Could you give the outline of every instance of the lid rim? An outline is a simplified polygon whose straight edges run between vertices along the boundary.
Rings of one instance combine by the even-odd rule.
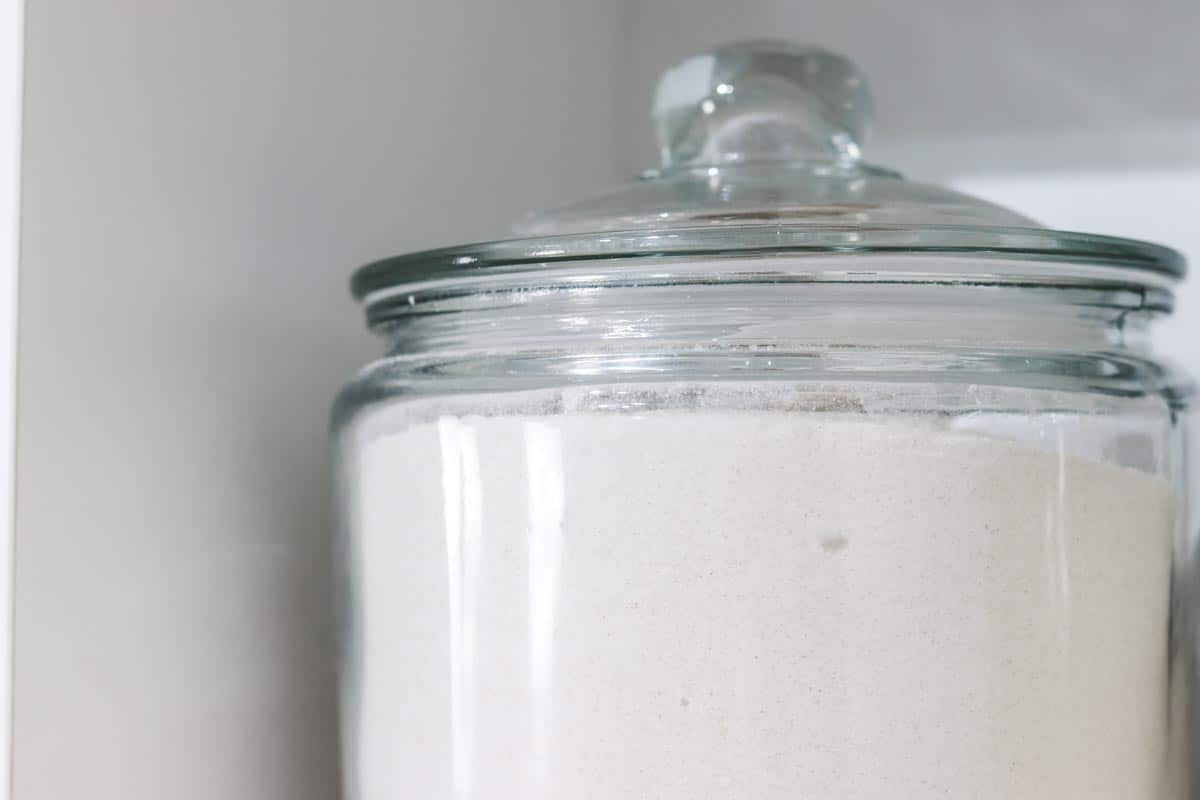
[[[1181,253],[1169,247],[1142,240],[1078,232],[1036,228],[990,228],[985,231],[973,226],[812,226],[771,224],[654,230],[611,231],[489,241],[416,251],[372,261],[355,270],[351,280],[351,296],[360,301],[382,289],[453,277],[485,276],[499,268],[578,261],[625,261],[656,257],[779,256],[809,254],[842,255],[869,258],[873,255],[926,254],[1007,260],[1088,263],[1143,272],[1159,281],[1177,282],[1187,274],[1186,260]]]

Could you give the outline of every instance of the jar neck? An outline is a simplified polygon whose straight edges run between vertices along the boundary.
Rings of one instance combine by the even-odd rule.
[[[475,357],[524,353],[562,353],[799,352],[836,349],[1039,352],[1148,354],[1148,325],[1159,312],[1145,306],[1136,289],[1121,287],[1070,288],[980,285],[894,285],[875,283],[795,283],[718,285],[597,287],[465,295],[425,300],[412,313],[395,319],[385,329],[391,357]]]

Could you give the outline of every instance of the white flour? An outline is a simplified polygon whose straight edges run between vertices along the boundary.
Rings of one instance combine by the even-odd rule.
[[[830,413],[656,411],[639,415],[589,413],[444,419],[375,438],[361,446],[354,529],[360,651],[346,727],[349,779],[361,799],[625,800],[918,798],[1160,800],[1165,789],[1170,498],[1166,481],[1147,474],[892,418]]]

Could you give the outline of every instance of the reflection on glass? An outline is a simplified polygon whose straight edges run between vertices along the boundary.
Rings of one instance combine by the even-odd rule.
[[[463,800],[472,796],[472,774],[474,731],[473,699],[476,621],[482,516],[479,457],[475,434],[471,427],[453,419],[444,418],[438,423],[442,458],[442,478],[448,584],[449,592],[451,728],[455,796]]]

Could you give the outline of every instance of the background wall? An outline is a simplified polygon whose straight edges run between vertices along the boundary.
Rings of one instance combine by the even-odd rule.
[[[29,0],[27,12],[17,575],[15,798],[329,799],[336,796],[333,641],[329,613],[326,417],[335,389],[376,351],[347,292],[348,273],[365,260],[403,250],[492,234],[521,212],[611,180],[626,133],[617,87],[619,40],[613,8],[583,0],[508,0],[420,4],[334,0],[207,2]]]
[[[872,78],[879,101],[878,135],[867,156],[925,179],[951,179],[1063,225],[1147,234],[1187,247],[1200,164],[1200,95],[1194,91],[1200,6],[1190,0],[980,4],[927,0],[912,3],[677,0],[460,0],[420,4],[359,0],[243,0],[239,2],[28,0],[18,460],[15,798],[323,798],[336,796],[332,636],[329,613],[325,416],[336,387],[375,351],[345,290],[349,271],[368,259],[404,250],[492,235],[524,211],[578,196],[654,162],[647,111],[657,71],[681,57],[729,39],[768,35],[821,43],[857,58]],[[1105,209],[1141,209],[1164,184],[1146,175],[1164,176],[1178,200],[1152,205],[1175,222],[1115,221]],[[1182,353],[1194,352],[1186,331],[1170,334]]]

